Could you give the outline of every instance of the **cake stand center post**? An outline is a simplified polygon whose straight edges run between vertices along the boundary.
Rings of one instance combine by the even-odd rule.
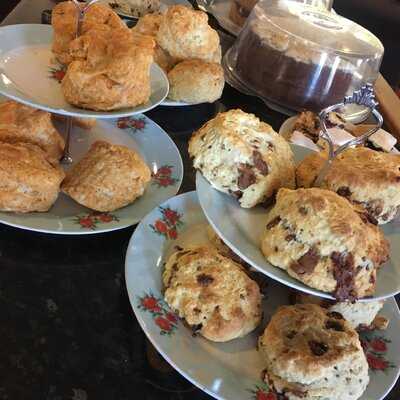
[[[320,112],[319,116],[321,128],[320,137],[326,141],[328,145],[328,156],[326,161],[320,171],[314,183],[314,187],[320,187],[324,180],[334,159],[341,153],[348,148],[365,144],[368,138],[379,130],[383,124],[383,116],[378,112],[377,107],[379,104],[375,99],[375,95],[373,87],[371,84],[367,84],[354,92],[351,96],[346,96],[343,102],[331,106],[326,108]],[[326,122],[331,112],[339,112],[344,107],[350,104],[354,104],[367,107],[372,115],[376,120],[376,124],[364,134],[347,142],[335,149],[334,144],[330,135]]]
[[[77,10],[77,20],[76,33],[75,37],[78,38],[82,34],[82,30],[85,14],[92,5],[99,0],[90,0],[89,2],[82,4],[75,0],[71,0],[75,6]],[[73,117],[67,115],[66,122],[66,138],[64,151],[63,156],[60,163],[67,164],[72,164],[73,160],[70,154],[70,141],[73,125]]]

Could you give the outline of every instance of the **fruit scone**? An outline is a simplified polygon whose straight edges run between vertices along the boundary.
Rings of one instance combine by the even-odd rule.
[[[281,306],[274,315],[259,340],[259,350],[265,364],[265,380],[277,393],[282,394],[289,400],[356,400],[363,394],[369,382],[368,364],[357,333],[341,315],[312,304],[304,304],[292,306]]]
[[[389,259],[389,243],[379,227],[369,222],[364,210],[353,205],[349,201],[333,192],[325,189],[312,188],[294,190],[282,189],[278,192],[275,205],[267,215],[264,232],[261,239],[261,250],[268,261],[273,265],[286,270],[288,274],[309,286],[334,295],[338,301],[351,300],[373,295],[375,291],[377,272],[381,265]]]
[[[400,155],[385,153],[362,147],[356,148],[349,148],[335,158],[322,183],[321,187],[331,190],[353,202],[362,206],[366,211],[370,219],[375,223],[383,224],[391,221],[398,213],[400,209]],[[327,158],[327,152],[320,152],[309,155],[298,165],[296,173],[297,183],[299,187],[308,187],[312,186]]]
[[[220,191],[230,194],[238,199],[241,206],[245,208],[250,208],[267,201],[282,187],[295,188],[295,170],[293,154],[289,144],[267,124],[261,121],[254,115],[237,109],[221,113],[201,127],[198,131],[194,133],[189,143],[189,153],[193,160],[194,167],[200,171],[213,187]]]
[[[244,336],[254,330],[260,324],[262,315],[260,290],[256,282],[249,278],[241,265],[219,253],[217,249],[212,246],[187,247],[174,253],[167,260],[163,274],[163,281],[165,289],[165,301],[191,328],[195,332],[212,341],[219,342],[224,342]]]

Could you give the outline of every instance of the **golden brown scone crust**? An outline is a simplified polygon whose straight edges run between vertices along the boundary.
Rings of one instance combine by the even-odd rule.
[[[201,59],[205,61],[221,63],[221,51],[218,33],[208,25],[208,18],[207,14],[201,11],[197,11],[181,5],[170,6],[164,15],[157,33],[157,41],[159,45],[178,61],[188,59]]]
[[[64,64],[69,64],[73,59],[69,49],[70,43],[76,38],[77,16],[76,8],[71,1],[66,1],[60,3],[55,6],[52,12],[52,24],[54,31],[54,36],[52,50],[58,61]],[[114,29],[128,29],[124,23],[116,13],[109,7],[103,4],[93,4],[86,13],[82,28],[82,33],[86,33],[93,28],[98,28],[110,31]]]
[[[158,14],[147,14],[139,19],[136,25],[132,28],[132,32],[138,33],[149,36],[153,37],[156,42],[154,53],[154,62],[158,64],[166,73],[177,63],[175,59],[169,55],[169,53],[160,46],[157,41],[157,33],[159,29],[161,22],[163,18],[162,14]]]
[[[48,211],[57,199],[61,183],[64,178],[64,171],[58,166],[52,165],[47,159],[45,153],[38,147],[29,143],[18,143],[12,144],[0,142],[0,211],[6,211],[24,213],[37,211],[42,212]]]
[[[261,250],[270,263],[287,271],[289,275],[316,289],[334,294],[339,301],[352,300],[374,294],[377,271],[381,265],[389,259],[389,244],[380,228],[370,223],[363,210],[355,207],[344,198],[331,191],[317,188],[295,190],[281,189],[278,193],[275,205],[267,215],[266,228],[261,239]]]
[[[105,111],[137,106],[148,101],[151,93],[150,78],[150,68],[153,61],[154,41],[151,37],[137,34],[132,34],[130,30],[118,29],[109,32],[102,30],[93,29],[86,34],[75,40],[70,47],[75,59],[68,67],[66,74],[62,82],[62,88],[66,101],[78,107],[100,111]]]
[[[165,299],[169,306],[178,313],[180,317],[185,319],[192,329],[211,341],[224,342],[246,335],[257,327],[261,319],[261,295],[258,285],[246,275],[241,266],[230,259],[222,255],[212,246],[201,246],[182,250],[171,255],[166,264],[163,276],[163,281],[165,288]]]
[[[356,400],[362,395],[369,381],[368,372],[368,364],[357,333],[340,314],[331,312],[316,305],[309,304],[290,306],[281,306],[274,315],[259,340],[259,349],[266,365],[266,381],[273,386],[278,393],[283,393],[290,400],[316,400],[320,399],[333,400]]]
[[[376,220],[380,225],[392,220],[400,209],[400,155],[375,151],[364,147],[358,147],[345,150],[333,162],[329,171],[324,180],[322,187],[336,192],[351,201],[364,207],[372,220]],[[296,172],[298,185],[302,187],[311,187],[326,159],[326,151],[309,155],[299,165]]]
[[[61,158],[65,144],[63,139],[51,122],[51,114],[47,112],[35,109],[13,101],[7,101],[0,104],[0,141],[10,143],[19,143],[21,142],[34,144],[41,148],[46,154],[49,161],[54,164]]]
[[[219,114],[194,133],[189,143],[189,153],[193,160],[193,164],[216,189],[237,197],[241,206],[245,208],[250,208],[271,198],[280,187],[295,188],[295,168],[292,150],[286,140],[276,133],[271,126],[259,120],[255,115],[246,113],[240,110],[231,110]]]
[[[225,81],[223,69],[220,64],[205,62],[201,60],[185,60],[176,65],[168,74],[170,89],[168,96],[172,100],[190,103],[211,103],[219,99],[222,95]]]
[[[129,204],[144,193],[146,186],[151,178],[151,172],[139,154],[125,146],[115,145],[102,141],[97,141],[91,147],[88,152],[67,174],[62,186],[62,191],[67,194],[79,203],[90,209],[103,212],[113,211]]]

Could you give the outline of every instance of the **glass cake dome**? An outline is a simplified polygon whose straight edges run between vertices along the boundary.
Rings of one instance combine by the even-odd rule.
[[[225,55],[224,64],[227,74],[233,76],[234,80],[258,96],[281,107],[294,111],[311,110],[317,112],[330,105],[342,102],[344,97],[367,83],[373,84],[377,78],[384,50],[382,43],[369,31],[357,24],[343,17],[302,2],[284,0],[260,0],[252,12],[234,45]]]

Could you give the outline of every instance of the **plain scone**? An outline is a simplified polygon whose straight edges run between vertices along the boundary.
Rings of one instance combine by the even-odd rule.
[[[144,35],[150,36],[154,39],[156,43],[154,51],[154,62],[157,64],[167,73],[173,68],[177,61],[165,50],[158,44],[157,39],[157,33],[163,19],[164,18],[162,14],[158,14],[148,14],[140,18],[137,23],[132,29],[132,32],[137,33]]]
[[[56,200],[58,196],[61,182],[64,178],[64,171],[58,166],[52,165],[47,159],[46,155],[38,146],[27,143],[18,143],[12,144],[0,142],[0,211],[24,213],[33,212],[45,212],[49,210]]]
[[[185,60],[176,65],[168,74],[168,78],[170,85],[170,90],[167,98],[172,100],[185,102],[194,104],[207,102],[211,103],[217,100],[221,97],[224,86],[224,71],[220,64],[207,62],[200,60]]]
[[[246,113],[240,110],[232,110],[227,112],[219,114],[194,133],[189,143],[189,153],[193,160],[193,164],[211,184],[216,189],[234,196],[239,199],[240,205],[245,208],[253,207],[270,199],[280,187],[295,188],[295,168],[293,154],[289,144],[273,130],[271,126],[259,120],[255,115]]]
[[[380,152],[364,147],[349,148],[335,158],[321,186],[335,192],[351,201],[364,207],[372,221],[382,224],[389,222],[397,215],[400,209],[400,155]],[[308,155],[299,165],[296,172],[298,186],[305,187],[311,187],[328,156],[325,151]]]
[[[369,382],[368,369],[368,364],[357,333],[338,313],[334,313],[312,304],[290,306],[281,306],[274,315],[259,340],[259,350],[266,366],[265,379],[279,394],[284,394],[288,400],[356,400],[363,394]]]
[[[163,281],[165,288],[165,300],[168,304],[180,317],[185,319],[187,323],[192,329],[211,341],[224,342],[244,336],[254,330],[261,321],[261,295],[257,283],[250,279],[239,264],[222,255],[212,246],[200,246],[181,250],[172,254],[167,261],[163,275]]]
[[[49,161],[54,164],[58,162],[62,155],[65,144],[63,139],[52,123],[50,113],[36,109],[30,107],[14,101],[7,101],[0,104],[0,141],[10,143],[30,143],[38,146],[45,152]]]
[[[65,76],[62,81],[62,91],[67,102],[78,107],[99,111],[107,111],[136,106],[144,103],[149,100],[151,92],[150,77],[150,68],[153,61],[153,55],[155,43],[151,37],[132,33],[129,29],[117,29],[110,31],[93,29],[71,43],[70,48],[74,61],[69,64]]]
[[[168,8],[161,21],[157,34],[157,43],[174,58],[178,61],[189,59],[199,59],[210,62],[220,63],[221,59],[221,51],[219,37],[217,32],[209,26],[207,14],[202,11],[197,11],[181,5],[176,5]]]
[[[58,61],[64,64],[69,64],[73,59],[69,46],[76,37],[77,23],[77,10],[75,5],[70,1],[66,1],[60,3],[55,6],[52,12],[52,26],[54,30],[54,34],[52,50]],[[127,27],[118,15],[107,5],[97,3],[91,6],[86,13],[84,19],[82,27],[82,35],[95,28],[106,31],[110,31],[116,29],[127,29]]]
[[[151,173],[148,167],[139,155],[134,151],[124,146],[115,145],[102,141],[97,141],[91,147],[88,152],[67,174],[67,176],[62,185],[62,191],[84,206],[93,210],[104,212],[114,211],[131,203],[143,194],[147,185],[151,178]]]
[[[331,293],[340,301],[353,300],[374,294],[375,290],[377,272],[380,266],[389,259],[389,243],[378,226],[370,223],[362,208],[357,208],[344,198],[331,191],[317,188],[292,190],[282,189],[278,192],[275,205],[268,213],[265,230],[261,238],[261,251],[270,263],[285,270],[292,276],[310,287]]]

